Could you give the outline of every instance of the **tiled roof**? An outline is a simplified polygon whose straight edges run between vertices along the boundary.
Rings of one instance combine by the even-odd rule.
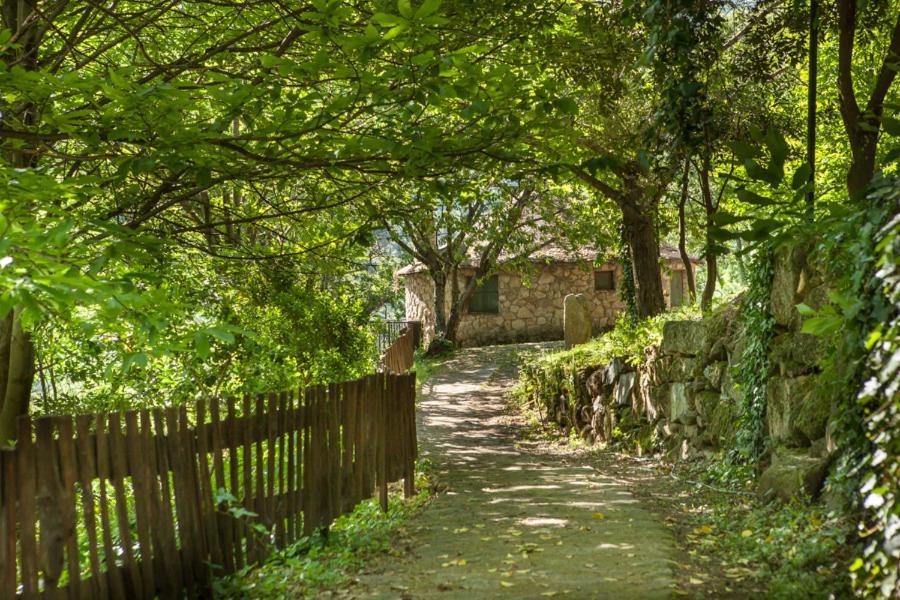
[[[573,251],[557,245],[548,245],[532,253],[528,258],[533,263],[575,263],[582,262],[593,263],[599,256],[602,260],[606,255],[603,251],[591,246],[583,246]],[[675,247],[664,243],[660,248],[661,257],[670,261],[681,261],[679,250]],[[402,276],[425,271],[425,266],[418,261],[414,262],[398,270],[396,274]],[[477,259],[477,249],[472,249],[467,254],[467,259],[459,266],[475,268]],[[501,264],[508,262],[511,258],[508,254],[502,253],[497,261]],[[699,258],[691,257],[692,263],[700,263]]]

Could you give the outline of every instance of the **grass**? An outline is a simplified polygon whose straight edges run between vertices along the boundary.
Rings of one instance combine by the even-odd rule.
[[[312,536],[303,538],[283,550],[274,551],[263,564],[245,569],[227,577],[217,579],[214,583],[215,598],[230,599],[260,598],[264,599],[317,597],[322,591],[342,586],[372,558],[392,551],[395,538],[405,522],[429,501],[433,487],[429,481],[427,461],[421,461],[417,468],[417,496],[408,500],[403,499],[399,486],[395,486],[390,496],[388,512],[383,512],[375,499],[363,502],[351,513],[338,518],[331,527],[327,535],[320,531]]]

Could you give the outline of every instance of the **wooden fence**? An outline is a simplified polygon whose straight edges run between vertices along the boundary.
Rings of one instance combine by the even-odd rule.
[[[222,402],[198,402],[195,406],[71,417],[21,418],[16,448],[0,450],[0,598],[99,598],[208,597],[212,576],[231,572],[265,558],[274,547],[282,547],[336,518],[376,492],[386,510],[388,482],[405,479],[405,493],[411,496],[417,447],[414,408],[415,374],[378,374],[343,383]]]
[[[412,328],[414,337],[413,343],[416,347],[421,343],[422,329],[422,323],[419,321],[404,321],[387,320],[383,321],[379,321],[373,325],[375,329],[375,333],[376,349],[379,355],[383,354],[407,328]]]
[[[379,366],[381,371],[397,373],[403,373],[412,368],[414,360],[414,355],[416,347],[416,334],[413,326],[407,326],[382,355]]]

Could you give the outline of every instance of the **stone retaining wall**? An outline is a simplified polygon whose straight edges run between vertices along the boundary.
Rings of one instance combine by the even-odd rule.
[[[646,361],[637,370],[618,358],[605,365],[587,366],[575,373],[571,393],[561,393],[551,404],[551,418],[591,441],[612,441],[622,433],[635,440],[639,451],[662,449],[678,460],[711,453],[731,446],[739,420],[741,395],[735,380],[735,371],[744,349],[744,337],[739,319],[737,302],[700,321],[670,321],[664,325],[662,343],[647,350]],[[810,266],[807,255],[801,248],[781,252],[776,258],[774,282],[770,299],[772,313],[777,324],[768,354],[771,367],[766,386],[766,434],[769,451],[760,464],[759,493],[787,499],[801,490],[814,497],[819,491],[835,446],[831,433],[833,401],[819,375],[819,363],[825,353],[817,338],[799,331],[802,319],[795,306],[802,302],[816,308],[823,304],[827,296],[824,284]]]

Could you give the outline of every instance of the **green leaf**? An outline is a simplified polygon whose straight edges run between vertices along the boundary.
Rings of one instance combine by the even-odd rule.
[[[749,190],[743,189],[738,189],[736,192],[737,197],[742,201],[751,204],[759,206],[771,206],[777,204],[777,202],[770,198],[762,196]]]
[[[211,336],[222,342],[229,344],[234,343],[235,337],[231,332],[219,327],[206,328],[206,332]]]
[[[122,365],[122,371],[127,374],[134,366],[145,367],[148,362],[148,358],[146,354],[142,352],[137,352],[135,353],[130,353],[125,355]]]
[[[806,184],[809,180],[811,172],[810,166],[806,163],[804,163],[796,169],[793,175],[791,185],[793,189],[797,190]]]
[[[429,16],[437,11],[441,4],[442,0],[425,0],[421,6],[416,10],[415,14],[415,18],[422,19]]]
[[[887,117],[882,118],[882,126],[885,132],[890,135],[895,136],[900,136],[900,120],[895,118]]]
[[[765,137],[765,142],[771,154],[773,161],[779,164],[783,165],[788,155],[789,147],[783,135],[777,130],[773,128],[767,131]]]
[[[759,151],[751,145],[741,141],[733,141],[728,143],[728,146],[741,161],[745,161],[759,156]]]
[[[199,357],[206,359],[210,353],[210,348],[209,337],[205,331],[196,331],[193,336],[194,347]]]
[[[399,14],[408,19],[412,17],[413,13],[410,0],[398,0],[397,5]]]
[[[373,20],[380,25],[384,27],[393,27],[407,22],[405,19],[399,16],[386,13],[377,13],[373,16]]]

